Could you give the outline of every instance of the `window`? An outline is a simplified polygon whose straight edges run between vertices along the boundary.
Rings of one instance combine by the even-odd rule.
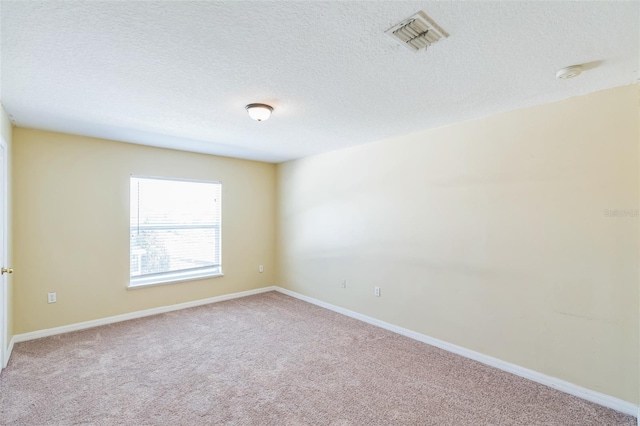
[[[130,182],[130,287],[149,285],[222,275],[221,264],[221,183],[132,176]]]

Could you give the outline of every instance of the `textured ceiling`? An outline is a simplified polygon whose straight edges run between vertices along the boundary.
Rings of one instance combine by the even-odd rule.
[[[382,139],[638,81],[640,2],[288,2],[166,2],[1,2],[1,101],[17,125],[199,152],[277,162]],[[383,33],[392,25],[422,9],[451,35],[425,52],[413,53]],[[259,124],[248,118],[243,106],[254,101],[268,103],[276,108],[270,120]],[[592,62],[593,68],[573,80],[556,80],[555,71],[567,65]]]

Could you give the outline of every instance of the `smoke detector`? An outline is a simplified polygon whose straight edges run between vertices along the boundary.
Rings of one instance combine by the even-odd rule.
[[[420,11],[388,29],[385,33],[411,50],[415,52],[426,49],[433,44],[442,38],[446,38],[450,35],[428,17],[424,11]]]
[[[584,68],[580,65],[576,65],[567,67],[561,69],[556,73],[556,77],[560,79],[567,79],[576,77],[582,73],[583,69]]]

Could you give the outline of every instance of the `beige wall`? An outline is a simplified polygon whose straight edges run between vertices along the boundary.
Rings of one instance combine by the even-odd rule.
[[[65,134],[14,128],[14,198],[13,202],[15,242],[14,332],[18,334],[136,311],[273,285],[275,261],[275,166],[271,164],[140,146]],[[223,181],[223,277],[126,291],[129,275],[129,174],[160,176]],[[57,292],[57,304],[47,304],[47,292]],[[265,273],[258,273],[258,264],[265,265]]]
[[[628,401],[638,403],[639,217],[607,217],[604,210],[639,209],[639,141],[637,88],[628,86],[442,128],[281,164],[278,168],[279,213],[278,218],[279,284],[286,288]],[[374,286],[381,286],[382,298],[373,297]],[[349,281],[346,289],[340,288],[341,279]]]
[[[10,206],[12,202],[11,191],[12,159],[12,125],[2,105],[0,105],[0,133],[2,137],[7,144],[7,162],[8,166],[7,175],[7,185],[8,189],[7,198],[8,203],[7,232],[6,236],[8,249],[7,258],[7,265],[1,265],[12,267],[13,256],[12,225],[12,218]],[[7,275],[7,309],[7,343],[8,345],[13,335],[13,275]]]

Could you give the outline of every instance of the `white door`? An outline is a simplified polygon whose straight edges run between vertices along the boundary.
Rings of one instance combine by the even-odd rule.
[[[0,269],[0,359],[2,362],[2,368],[6,367],[8,362],[7,345],[7,308],[8,290],[7,291],[8,282],[7,275],[13,272],[7,265],[7,163],[6,142],[0,137]]]

